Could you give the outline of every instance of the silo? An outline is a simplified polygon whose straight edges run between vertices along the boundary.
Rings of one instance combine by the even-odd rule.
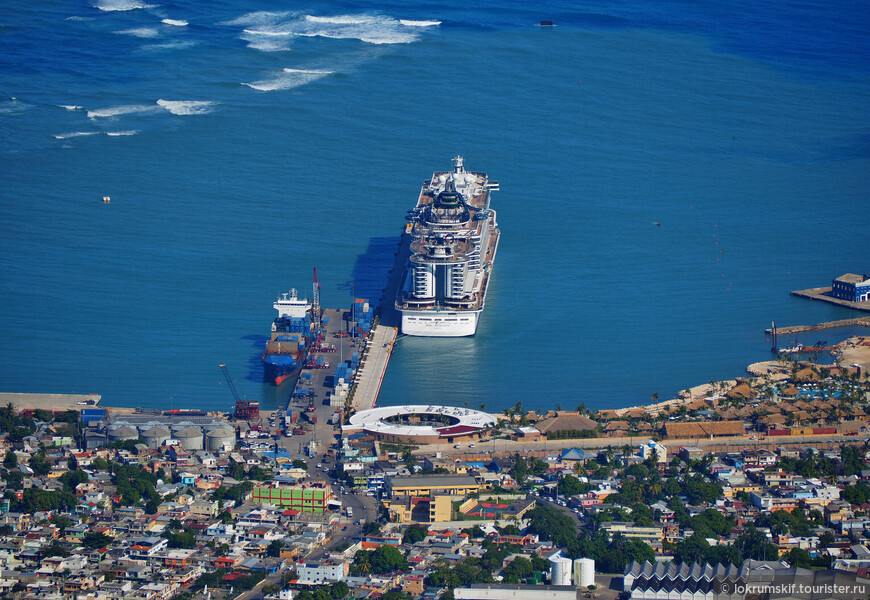
[[[135,428],[125,425],[120,426],[109,431],[107,437],[109,442],[124,441],[131,440],[135,441],[139,439],[139,433]]]
[[[158,425],[148,429],[142,433],[142,437],[143,443],[147,444],[149,448],[154,449],[158,448],[166,441],[171,438],[171,433],[168,428]]]
[[[561,556],[560,552],[556,552],[548,558],[551,564],[551,585],[571,586],[572,568],[572,563],[571,559]]]
[[[585,588],[594,584],[595,574],[594,576],[595,564],[595,560],[588,558],[580,558],[573,561],[574,575],[574,582],[576,586]]]
[[[179,441],[182,447],[186,450],[203,450],[203,434],[202,430],[196,427],[191,426],[189,427],[184,427],[173,431],[173,437]]]
[[[232,450],[235,446],[236,439],[235,432],[231,427],[223,425],[212,429],[206,433],[206,448],[211,452],[219,452],[227,450]]]

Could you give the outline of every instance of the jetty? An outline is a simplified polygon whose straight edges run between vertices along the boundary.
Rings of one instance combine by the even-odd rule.
[[[833,297],[831,294],[833,288],[830,286],[826,287],[821,287],[790,291],[791,295],[809,299],[821,301],[857,310],[870,312],[870,301],[860,302],[854,302]]]
[[[865,326],[870,327],[870,317],[859,317],[849,319],[825,322],[815,325],[809,325],[778,327],[776,329],[776,334],[792,334],[805,332],[822,330],[832,328],[852,326]],[[767,328],[764,333],[771,334],[775,333],[773,328]]]

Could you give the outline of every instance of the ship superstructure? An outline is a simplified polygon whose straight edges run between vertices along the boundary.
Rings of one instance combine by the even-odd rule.
[[[454,337],[474,335],[483,307],[500,235],[496,220],[496,212],[490,208],[490,193],[498,190],[498,183],[489,180],[485,173],[465,171],[463,157],[456,156],[452,172],[434,172],[432,179],[424,183],[416,207],[410,211],[406,231],[411,236],[410,255],[403,283],[397,295],[396,308],[402,314],[401,333],[418,336]]]

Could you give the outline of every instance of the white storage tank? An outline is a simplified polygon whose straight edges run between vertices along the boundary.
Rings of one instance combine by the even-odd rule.
[[[551,564],[551,585],[568,586],[572,585],[572,563],[571,559],[562,556],[560,552],[556,552],[548,558]]]
[[[157,425],[148,429],[141,434],[143,442],[149,446],[147,447],[154,449],[158,448],[166,441],[171,438],[171,433],[169,429],[161,425]]]
[[[108,432],[108,442],[135,440],[139,440],[139,434],[138,430],[131,426],[123,425]]]
[[[575,559],[573,564],[574,574],[574,582],[576,586],[586,588],[591,585],[594,585],[595,575],[595,560],[588,558],[582,558],[578,559]]]
[[[203,450],[203,433],[201,429],[192,426],[190,427],[186,427],[173,431],[173,437],[179,441],[182,447],[186,450]]]
[[[235,432],[231,427],[223,425],[212,429],[206,433],[206,448],[211,452],[219,452],[227,450],[232,450],[235,446],[236,439]]]

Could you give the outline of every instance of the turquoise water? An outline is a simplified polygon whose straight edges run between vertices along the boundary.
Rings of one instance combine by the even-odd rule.
[[[732,377],[769,355],[768,324],[805,324],[857,316],[853,311],[792,297],[787,290],[825,285],[839,273],[868,271],[866,194],[870,183],[870,10],[865,2],[837,8],[813,1],[782,9],[750,3],[657,3],[509,4],[496,10],[477,3],[309,3],[283,13],[262,2],[170,3],[103,0],[96,2],[17,3],[0,9],[0,223],[0,386],[4,391],[101,393],[107,405],[225,408],[231,402],[217,365],[227,362],[242,394],[272,405],[290,392],[262,385],[259,357],[273,314],[273,298],[292,287],[310,291],[312,266],[318,267],[324,306],[349,305],[352,283],[359,295],[378,296],[401,228],[423,181],[461,152],[469,169],[486,171],[502,185],[493,201],[503,233],[486,312],[473,339],[400,339],[378,403],[434,402],[500,409],[520,401],[529,408],[632,405],[714,379]],[[542,18],[554,19],[556,28],[535,25]]]

